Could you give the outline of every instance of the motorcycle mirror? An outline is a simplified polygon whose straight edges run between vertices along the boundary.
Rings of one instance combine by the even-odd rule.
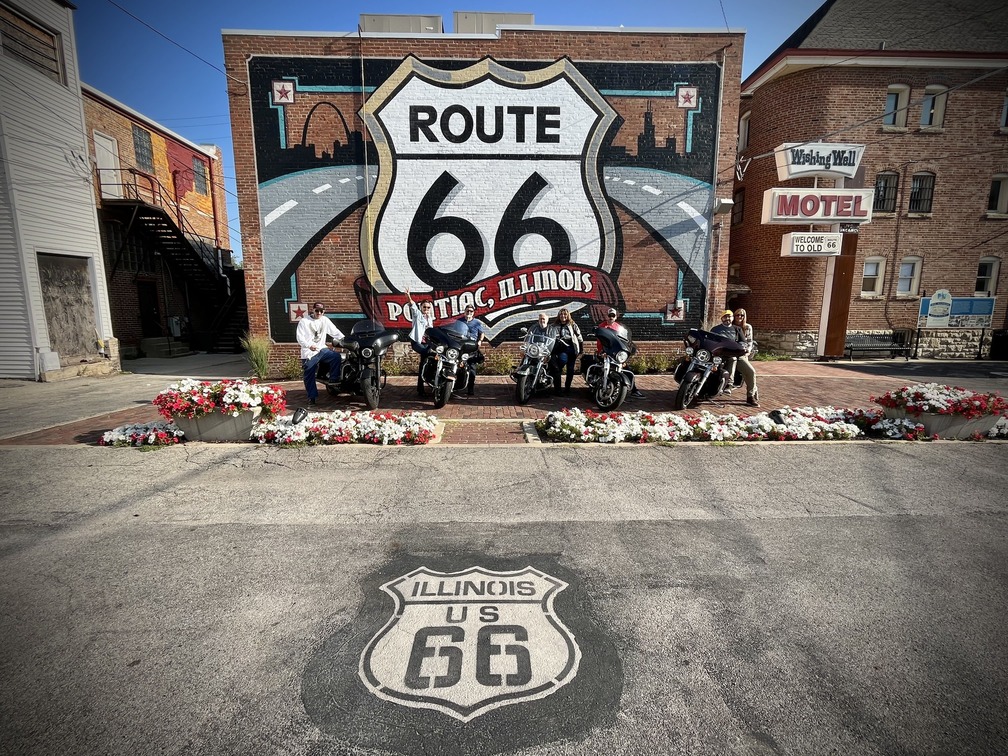
[[[521,328],[519,333],[523,336],[527,334],[528,332],[528,328],[526,327],[522,327],[524,328]]]
[[[308,415],[308,411],[302,407],[298,407],[293,414],[292,423],[296,425],[302,423],[306,419]]]

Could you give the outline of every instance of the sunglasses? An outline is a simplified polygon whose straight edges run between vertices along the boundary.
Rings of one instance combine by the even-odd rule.
[[[315,308],[314,311],[316,313],[324,313],[326,309],[322,308]]]
[[[613,312],[609,312],[608,315],[608,317],[615,318],[617,315],[617,313]]]

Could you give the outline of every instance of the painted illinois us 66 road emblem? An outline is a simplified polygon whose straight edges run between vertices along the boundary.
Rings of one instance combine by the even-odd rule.
[[[498,707],[544,698],[575,678],[582,654],[572,633],[554,613],[554,599],[568,584],[531,567],[512,572],[499,572],[476,566],[460,572],[441,573],[422,567],[380,586],[395,602],[394,614],[365,647],[360,660],[359,677],[378,697],[408,707],[434,709],[466,722]]]

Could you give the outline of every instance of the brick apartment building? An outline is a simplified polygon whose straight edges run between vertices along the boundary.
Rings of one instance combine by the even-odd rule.
[[[457,316],[472,302],[496,344],[517,339],[520,327],[566,306],[588,332],[610,306],[617,306],[644,351],[675,348],[688,328],[706,321],[725,302],[730,229],[714,211],[730,196],[743,33],[537,27],[530,16],[455,13],[455,33],[444,34],[440,17],[362,16],[363,32],[336,34],[223,31],[225,64],[232,81],[229,91],[251,331],[278,342],[273,358],[279,366],[294,352],[294,325],[309,303],[321,299],[344,332],[361,316],[375,317],[393,329],[408,330],[405,290],[433,297],[437,321]]]
[[[81,85],[90,152],[95,168],[93,185],[98,211],[113,324],[124,357],[186,354],[190,349],[234,351],[247,326],[242,275],[231,264],[226,203],[220,151],[218,147],[193,143],[92,87]]]
[[[903,331],[912,339],[920,329],[919,356],[976,357],[983,332],[985,355],[990,347],[991,331],[1006,328],[1006,270],[1003,262],[1008,245],[1008,14],[999,0],[983,0],[958,7],[931,0],[910,3],[887,0],[828,0],[742,83],[738,153],[730,251],[730,305],[745,307],[761,344],[797,354],[835,356],[819,338],[821,323],[848,333]],[[779,180],[774,153],[782,144],[835,143],[865,146],[859,172],[845,186],[873,189],[871,221],[858,226],[855,239],[846,238],[839,258],[782,256],[782,233],[830,228],[761,224],[764,192],[773,187],[813,187],[813,178]],[[943,288],[968,312],[987,308],[991,302],[971,304],[970,298],[993,298],[993,316],[986,321],[961,318],[958,328],[936,330],[917,320],[922,302]],[[827,275],[832,279],[830,312],[823,316]],[[837,186],[833,180],[819,178],[818,189]]]

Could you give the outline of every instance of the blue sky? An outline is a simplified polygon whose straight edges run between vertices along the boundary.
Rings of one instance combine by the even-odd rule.
[[[223,152],[231,244],[239,257],[241,246],[221,37],[221,29],[304,31],[354,31],[361,13],[409,13],[442,16],[446,32],[451,32],[454,11],[501,11],[533,13],[536,25],[636,27],[671,29],[730,29],[746,31],[742,76],[748,75],[821,5],[821,0],[695,0],[686,2],[643,0],[581,0],[573,3],[536,0],[510,0],[505,4],[376,1],[356,5],[310,0],[283,3],[272,0],[176,0],[170,3],[153,3],[148,0],[77,0],[75,19],[81,80],[194,142],[217,144]]]

